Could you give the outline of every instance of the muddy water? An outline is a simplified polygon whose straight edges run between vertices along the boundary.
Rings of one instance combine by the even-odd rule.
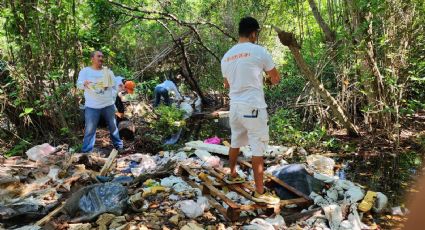
[[[365,186],[367,190],[380,191],[387,195],[389,199],[389,207],[393,207],[403,205],[405,202],[405,197],[412,188],[415,179],[419,174],[421,170],[423,161],[423,155],[413,151],[410,152],[397,154],[381,153],[378,155],[369,157],[354,155],[334,159],[346,166],[336,173],[342,177]]]

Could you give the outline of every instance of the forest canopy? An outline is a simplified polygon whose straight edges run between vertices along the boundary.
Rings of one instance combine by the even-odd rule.
[[[399,0],[371,1],[362,0],[254,1],[229,0],[225,1],[202,1],[190,0],[166,1],[94,0],[28,1],[2,0],[1,5],[0,29],[1,117],[9,126],[1,128],[3,136],[13,134],[26,141],[39,140],[57,135],[68,138],[71,131],[80,128],[78,104],[81,96],[75,86],[79,70],[88,64],[90,51],[102,50],[107,58],[107,64],[116,74],[138,81],[141,94],[147,99],[152,98],[152,88],[170,72],[181,73],[186,79],[186,90],[202,95],[204,103],[209,104],[226,95],[220,68],[220,59],[227,50],[237,42],[237,24],[242,17],[252,16],[258,19],[261,28],[259,43],[269,50],[282,77],[282,82],[276,87],[266,89],[266,98],[272,115],[281,107],[289,109],[300,117],[303,129],[310,130],[318,125],[328,128],[345,128],[357,135],[361,129],[367,132],[382,131],[395,142],[400,132],[400,118],[423,107],[425,59],[424,42],[425,3],[419,0],[403,1]],[[293,54],[294,50],[283,45],[275,28],[291,34],[304,64],[304,70]]]

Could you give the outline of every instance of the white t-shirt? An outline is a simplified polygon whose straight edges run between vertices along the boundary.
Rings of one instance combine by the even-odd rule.
[[[263,71],[271,71],[275,66],[271,56],[264,47],[251,43],[247,42],[237,44],[230,49],[223,57],[221,61],[221,68],[223,76],[228,80],[230,87],[230,91],[229,95],[231,104],[245,104],[259,108],[267,108],[267,104],[265,102],[263,87]]]
[[[84,90],[85,104],[86,107],[97,109],[103,108],[114,104],[117,94],[116,80],[115,82],[114,80],[115,86],[105,88],[103,85],[103,70],[96,70],[90,67],[85,67],[80,71],[77,82],[77,88]],[[84,81],[87,80],[91,82],[86,89],[84,86]],[[113,76],[113,72],[111,70],[110,74]]]
[[[169,92],[175,93],[174,94],[177,100],[181,100],[183,99],[177,88],[177,87],[173,81],[169,80],[165,80],[164,82],[158,85],[158,87],[161,87],[167,89],[168,93]]]

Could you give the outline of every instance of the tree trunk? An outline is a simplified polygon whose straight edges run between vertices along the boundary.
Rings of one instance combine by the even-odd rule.
[[[349,119],[345,112],[334,97],[325,89],[323,85],[316,77],[308,65],[305,61],[300,52],[300,47],[296,40],[294,34],[283,31],[277,28],[275,28],[278,33],[278,37],[283,45],[288,46],[294,57],[298,66],[303,74],[311,84],[315,90],[321,97],[331,109],[333,113],[336,118],[347,130],[349,135],[354,136],[359,136],[359,132],[358,127],[353,124]]]
[[[325,22],[320,13],[315,2],[315,0],[308,0],[309,3],[312,11],[315,18],[325,35],[326,42],[333,43],[336,41],[336,37],[335,32],[331,30],[327,23]]]
[[[188,72],[183,74],[183,75],[186,79],[193,90],[198,94],[202,101],[202,104],[208,104],[208,102],[200,88],[195,79],[191,70],[185,47],[184,46],[184,45],[181,38],[180,37],[177,41],[179,46],[180,46],[183,58],[185,68],[183,68],[183,69],[187,70],[182,72]]]

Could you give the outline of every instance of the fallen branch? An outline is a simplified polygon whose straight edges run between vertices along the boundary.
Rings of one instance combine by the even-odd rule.
[[[330,108],[338,122],[347,129],[349,135],[354,136],[359,136],[360,133],[358,127],[351,122],[343,109],[338,102],[330,93],[318,79],[304,59],[300,51],[300,46],[297,41],[293,33],[287,32],[282,30],[275,26],[272,27],[275,29],[282,44],[288,47],[293,55],[296,62],[303,75],[304,75],[311,84],[313,88],[320,96],[326,103]]]

